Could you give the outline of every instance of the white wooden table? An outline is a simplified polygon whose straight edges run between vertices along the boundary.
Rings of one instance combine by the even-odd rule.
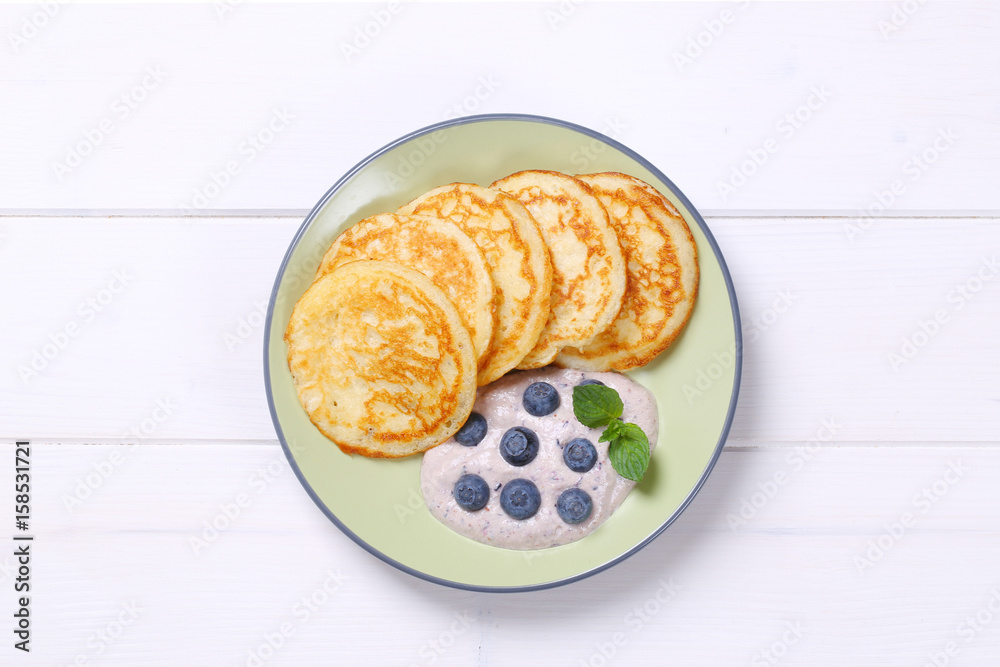
[[[350,3],[274,6],[219,0],[212,4],[126,6],[47,3],[0,6],[0,443],[0,665],[775,665],[989,665],[1000,660],[1000,81],[1000,6],[989,2],[801,3]],[[726,449],[703,490],[680,519],[641,553],[597,576],[551,591],[507,595],[470,593],[425,583],[380,562],[345,537],[315,507],[285,462],[269,418],[262,378],[262,314],[280,259],[308,209],[353,164],[398,136],[450,116],[507,111],[553,116],[603,131],[647,157],[674,181],[704,214],[729,263],[743,315],[746,353],[739,406]],[[16,609],[15,440],[31,441],[30,654],[14,649]]]

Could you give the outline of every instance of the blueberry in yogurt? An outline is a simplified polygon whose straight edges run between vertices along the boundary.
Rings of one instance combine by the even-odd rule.
[[[515,426],[505,432],[500,441],[500,453],[503,459],[512,466],[520,467],[528,464],[537,456],[539,449],[539,441],[535,432],[528,428],[520,426]]]
[[[583,522],[591,515],[592,509],[592,501],[590,495],[585,491],[579,488],[570,488],[562,493],[557,500],[556,505],[556,509],[558,514],[562,520],[569,524],[577,524]]]
[[[421,468],[421,492],[431,514],[445,526],[468,538],[493,547],[519,550],[549,548],[583,539],[608,520],[629,494],[635,482],[619,474],[609,462],[609,442],[599,440],[603,429],[588,427],[575,416],[572,394],[576,385],[600,383],[619,394],[623,405],[621,420],[639,425],[653,446],[657,440],[658,418],[654,394],[623,374],[548,367],[511,373],[479,389],[472,411],[485,418],[486,434],[472,446],[454,437],[424,453]],[[487,503],[479,510],[463,510],[456,501],[456,481],[468,474],[478,475],[489,487]],[[529,414],[524,407],[524,397],[529,385],[541,382],[556,389],[561,403],[553,412],[540,417]],[[458,490],[458,495],[468,494],[474,502],[477,493],[470,482],[468,491]],[[559,499],[569,489],[580,489]],[[483,499],[487,493],[477,481]]]
[[[538,381],[529,385],[524,392],[522,402],[524,409],[530,414],[537,417],[548,415],[555,411],[560,406],[560,400],[558,392],[552,384],[546,382]]]
[[[456,501],[459,506],[468,511],[476,511],[481,509],[487,504],[490,494],[489,486],[481,476],[473,474],[467,474],[458,479],[454,487],[453,494]]]
[[[579,383],[578,387],[579,386],[595,385],[606,386],[605,383],[595,379],[586,379]]]
[[[464,446],[470,447],[478,445],[486,435],[488,429],[487,425],[487,421],[484,416],[476,412],[472,412],[464,424],[454,436],[455,440]]]
[[[534,483],[527,479],[519,478],[506,483],[501,492],[500,499],[501,509],[515,520],[525,520],[535,515],[540,507],[541,499],[540,492]]]
[[[573,471],[579,473],[584,473],[592,469],[596,463],[598,455],[595,447],[590,441],[584,438],[575,438],[567,443],[563,451],[563,459],[566,465]]]

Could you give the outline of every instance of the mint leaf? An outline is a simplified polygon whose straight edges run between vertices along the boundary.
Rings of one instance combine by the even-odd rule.
[[[576,418],[584,425],[590,428],[606,427],[599,438],[599,442],[609,442],[608,453],[613,468],[623,477],[638,482],[646,472],[650,459],[649,442],[647,436],[637,424],[624,422],[620,418],[623,413],[623,403],[617,391],[604,385],[596,384],[574,386],[573,392],[573,408]]]
[[[573,390],[573,408],[576,418],[584,425],[591,428],[597,428],[608,425],[613,420],[621,416],[624,407],[620,397],[614,389],[603,385],[602,384],[576,385]]]
[[[620,437],[621,429],[624,425],[621,419],[613,419],[607,426],[603,433],[599,438],[599,442],[612,442]]]
[[[604,437],[613,429],[609,427],[601,437],[599,441],[609,441],[609,457],[614,468],[621,476],[637,482],[641,479],[647,470],[650,458],[649,443],[648,438],[639,426],[633,423],[617,422],[622,425],[615,428],[615,433],[609,438]]]

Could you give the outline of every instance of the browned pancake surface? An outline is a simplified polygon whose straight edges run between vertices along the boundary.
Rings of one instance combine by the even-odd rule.
[[[425,216],[379,214],[362,220],[344,231],[331,245],[323,259],[317,274],[321,276],[339,266],[360,259],[391,261],[418,270],[427,276],[448,295],[470,333],[477,359],[480,364],[489,349],[495,322],[494,284],[484,254],[469,236],[453,223]]]
[[[697,293],[699,276],[696,245],[689,228],[675,207],[652,186],[634,177],[618,173],[579,175],[597,194],[607,210],[620,239],[628,267],[627,284],[621,311],[610,327],[585,346],[564,348],[555,362],[560,365],[585,370],[627,370],[647,364],[673,342],[690,317]]]
[[[491,187],[507,192],[519,200],[537,221],[550,252],[553,268],[553,280],[549,318],[535,346],[517,367],[526,369],[540,367],[552,362],[560,350],[566,345],[585,345],[611,324],[620,309],[625,286],[625,264],[619,242],[602,204],[586,184],[571,176],[553,171],[530,170],[516,173],[495,182]]]
[[[479,384],[484,385],[500,377],[519,364],[526,354],[533,348],[548,317],[552,277],[552,269],[548,251],[537,223],[524,206],[507,194],[473,184],[455,183],[433,189],[400,209],[401,214],[427,215],[454,223],[474,241],[484,253],[496,291],[496,322],[492,339],[484,360],[480,363]]]
[[[344,451],[372,457],[400,457],[424,451],[454,434],[468,417],[475,397],[476,366],[470,337],[448,296],[419,271],[388,262],[363,260],[341,266],[318,278],[295,305],[285,334],[289,366],[301,404],[316,427]]]

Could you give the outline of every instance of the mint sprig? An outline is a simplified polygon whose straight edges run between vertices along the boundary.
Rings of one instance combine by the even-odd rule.
[[[573,391],[573,407],[575,416],[582,424],[591,428],[606,427],[598,441],[609,443],[608,452],[613,468],[623,477],[638,482],[644,475],[648,467],[650,457],[648,437],[638,425],[620,419],[623,412],[623,403],[617,391],[603,384],[576,385]]]

